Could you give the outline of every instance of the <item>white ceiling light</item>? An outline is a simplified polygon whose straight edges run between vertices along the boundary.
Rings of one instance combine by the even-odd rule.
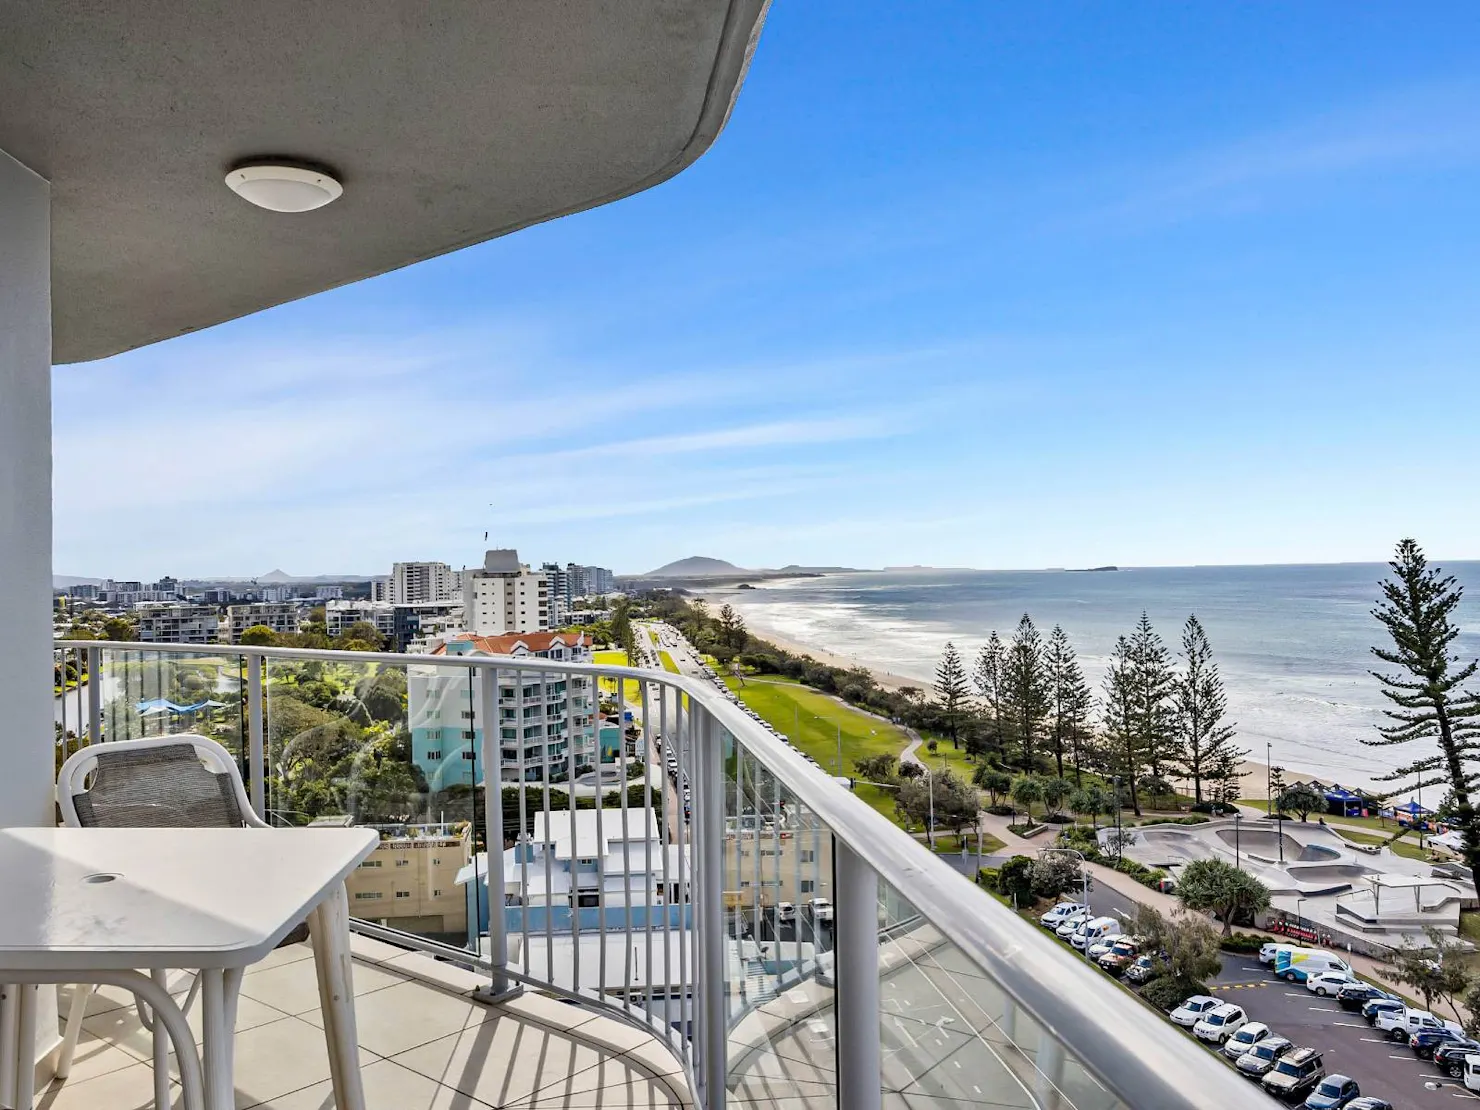
[[[317,209],[337,199],[344,192],[341,183],[328,172],[281,164],[252,164],[236,167],[226,175],[225,182],[234,192],[258,207],[277,212],[303,212]]]

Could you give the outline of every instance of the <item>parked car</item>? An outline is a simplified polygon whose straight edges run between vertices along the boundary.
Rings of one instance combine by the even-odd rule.
[[[1360,1011],[1365,1003],[1377,999],[1392,999],[1392,995],[1370,984],[1359,982],[1339,988],[1334,997],[1344,1010]]]
[[[1086,904],[1070,901],[1065,901],[1057,904],[1040,917],[1040,924],[1046,928],[1057,928],[1067,917],[1087,913],[1089,908]]]
[[[1264,965],[1270,965],[1274,964],[1276,949],[1281,946],[1276,942],[1268,942],[1261,945],[1258,955],[1258,962]]]
[[[1143,954],[1136,958],[1126,969],[1124,975],[1128,981],[1138,984],[1144,984],[1156,976],[1157,972],[1152,956]]]
[[[1350,964],[1334,953],[1321,949],[1279,944],[1275,951],[1273,970],[1276,975],[1290,982],[1303,982],[1311,975],[1334,971],[1352,972]]]
[[[1105,936],[1090,943],[1086,950],[1089,958],[1097,962],[1105,955],[1110,952],[1117,943],[1127,939],[1124,933],[1117,932]]]
[[[1226,1039],[1221,1048],[1222,1055],[1227,1059],[1236,1060],[1260,1041],[1272,1035],[1272,1031],[1265,1023],[1249,1021]]]
[[[1465,1056],[1480,1054],[1480,1042],[1467,1038],[1457,1038],[1436,1046],[1432,1058],[1437,1068],[1453,1079],[1463,1078],[1465,1070]]]
[[[1285,1101],[1301,1100],[1308,1096],[1326,1075],[1321,1054],[1311,1048],[1300,1048],[1283,1054],[1262,1078],[1261,1083],[1266,1092]]]
[[[1358,1083],[1350,1077],[1338,1073],[1324,1078],[1306,1098],[1302,1105],[1305,1110],[1342,1110],[1361,1094]]]
[[[776,918],[778,922],[794,922],[796,919],[796,906],[792,903],[788,901],[779,901],[776,906]]]
[[[1378,1016],[1385,1012],[1405,1009],[1405,1003],[1396,999],[1373,999],[1363,1004],[1361,1011],[1363,1017],[1369,1025],[1375,1025]]]
[[[1081,924],[1089,919],[1089,914],[1086,910],[1064,917],[1055,929],[1055,934],[1061,939],[1068,940]]]
[[[1251,1078],[1259,1079],[1269,1071],[1282,1056],[1293,1048],[1292,1042],[1283,1037],[1272,1035],[1256,1043],[1251,1049],[1236,1060],[1235,1065],[1240,1072]]]
[[[1218,1006],[1219,1000],[1207,995],[1194,995],[1187,999],[1170,1013],[1170,1021],[1185,1028],[1192,1028],[1206,1014]]]
[[[815,922],[832,922],[834,918],[834,912],[832,904],[827,898],[815,897],[807,902]]]
[[[1397,1010],[1383,1010],[1376,1015],[1375,1027],[1390,1039],[1404,1044],[1416,1033],[1422,1030],[1445,1028],[1443,1023],[1431,1013],[1427,1011],[1405,1006]]]
[[[1468,1040],[1461,1033],[1445,1026],[1435,1029],[1421,1029],[1410,1036],[1408,1042],[1410,1048],[1422,1059],[1431,1059],[1439,1047],[1448,1044]]]
[[[1220,1044],[1229,1036],[1238,1031],[1248,1020],[1247,1014],[1242,1007],[1231,1003],[1223,1003],[1206,1012],[1193,1026],[1193,1034],[1200,1040]]]
[[[1113,975],[1122,974],[1135,962],[1139,953],[1139,943],[1132,938],[1120,937],[1112,941],[1108,950],[1096,960],[1104,970]]]
[[[1359,981],[1350,972],[1336,971],[1330,971],[1307,976],[1306,981],[1307,989],[1323,997],[1337,994],[1342,987],[1356,985]]]
[[[1393,1104],[1385,1099],[1372,1096],[1361,1096],[1346,1104],[1343,1110],[1394,1110]]]

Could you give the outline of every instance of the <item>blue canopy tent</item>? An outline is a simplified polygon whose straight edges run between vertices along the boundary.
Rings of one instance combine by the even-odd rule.
[[[1427,819],[1435,812],[1411,800],[1407,802],[1392,806],[1388,812],[1395,818],[1400,825],[1411,825],[1422,828],[1427,828]]]
[[[1344,789],[1334,784],[1324,795],[1327,805],[1327,810],[1329,814],[1340,816],[1360,816],[1364,805],[1364,800],[1361,795]]]

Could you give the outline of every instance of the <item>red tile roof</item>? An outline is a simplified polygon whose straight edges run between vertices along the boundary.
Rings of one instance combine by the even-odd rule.
[[[488,636],[468,635],[452,636],[432,648],[432,654],[445,654],[448,642],[461,645],[470,644],[474,652],[491,655],[512,655],[545,653],[556,645],[571,648],[589,647],[589,641],[583,632],[537,632],[533,633]]]

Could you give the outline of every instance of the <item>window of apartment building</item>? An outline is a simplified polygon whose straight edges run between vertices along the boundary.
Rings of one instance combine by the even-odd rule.
[[[524,686],[521,692],[524,698],[530,698],[538,696],[540,689],[539,684],[530,685]]]
[[[398,867],[408,866],[411,860],[404,858],[398,858],[395,862],[395,866]]]
[[[461,710],[459,715],[464,719],[470,720],[475,718],[475,712],[472,710]]]
[[[523,729],[523,736],[527,739],[534,737],[538,737],[542,735],[543,726],[539,725],[533,725]]]
[[[442,756],[441,750],[428,750],[426,753],[425,758],[429,760],[440,760]]]
[[[375,892],[356,892],[354,896],[356,901],[379,900],[382,898],[382,893],[377,891]]]
[[[577,897],[577,907],[595,907],[599,906],[599,894],[579,894]]]
[[[443,892],[439,889],[434,889],[432,892],[432,897],[435,898],[441,897]]]
[[[476,757],[474,752],[470,750],[465,750],[461,753],[463,760],[473,761]]]
[[[462,738],[466,740],[473,740],[476,736],[475,730],[463,730],[462,734]]]
[[[804,849],[800,849],[800,859],[802,863],[810,863],[815,861],[815,849]]]
[[[517,729],[513,728],[500,728],[500,735],[501,739],[512,740],[517,738]]]
[[[396,899],[406,899],[412,896],[411,892],[407,891],[398,891],[393,892]]]
[[[359,865],[363,868],[378,868],[382,866],[382,860],[365,860]]]
[[[801,893],[812,893],[815,889],[815,880],[809,879],[801,879],[800,886]]]

